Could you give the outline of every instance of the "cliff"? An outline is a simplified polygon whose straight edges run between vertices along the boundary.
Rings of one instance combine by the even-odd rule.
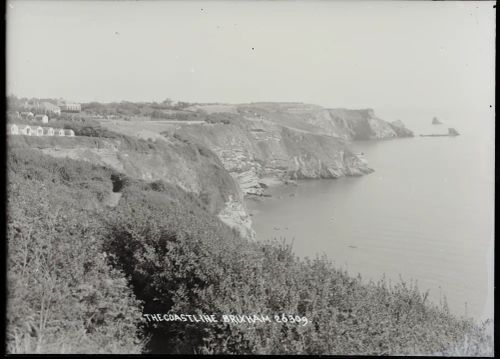
[[[361,175],[372,171],[364,162],[348,149],[342,140],[329,136],[305,132],[271,123],[266,121],[237,120],[228,125],[222,124],[209,124],[184,126],[174,132],[174,135],[200,143],[214,151],[221,160],[224,166],[238,182],[244,193],[249,194],[261,195],[264,187],[260,180],[267,177],[276,178],[281,180],[290,179],[335,178],[347,175]]]
[[[399,137],[413,137],[413,132],[406,128],[401,120],[390,123],[377,117],[373,109],[347,109],[339,108],[335,109],[325,108],[315,105],[299,103],[280,103],[265,102],[235,105],[196,105],[190,109],[212,114],[230,113],[241,118],[252,120],[262,120],[301,131],[331,136],[347,140],[389,139]]]
[[[372,110],[325,109],[319,106],[294,103],[260,103],[240,105],[195,105],[190,109],[211,115],[212,122],[185,126],[163,132],[167,136],[178,136],[203,145],[214,151],[221,160],[224,166],[238,182],[244,194],[262,195],[266,186],[262,183],[268,178],[283,180],[292,179],[337,178],[343,176],[358,176],[372,172],[365,161],[352,152],[348,147],[348,141],[355,140],[382,139],[413,136],[412,132],[405,128],[402,122],[389,123],[377,118]],[[221,121],[217,123],[216,118],[220,117]]]

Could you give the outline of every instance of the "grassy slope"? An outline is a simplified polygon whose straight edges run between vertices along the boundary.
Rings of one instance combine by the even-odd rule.
[[[196,353],[415,354],[456,354],[469,355],[490,354],[491,341],[480,328],[426,302],[426,295],[404,283],[390,287],[383,281],[366,285],[335,268],[327,259],[298,260],[287,245],[276,243],[253,243],[243,240],[203,208],[198,199],[174,186],[159,182],[149,183],[127,180],[117,208],[103,207],[102,202],[111,189],[111,170],[81,161],[54,159],[27,148],[12,148],[9,153],[8,285],[9,291],[7,338],[9,352],[136,352],[140,351]],[[175,322],[148,325],[141,321],[141,311],[148,313],[197,314],[288,314],[304,316],[311,322],[306,327],[293,324],[206,324]],[[144,346],[140,339],[149,335],[150,341]]]
[[[200,145],[195,144],[188,141],[171,138],[165,141],[151,141],[114,133],[114,138],[79,136],[71,138],[59,137],[13,136],[9,138],[9,143],[12,148],[34,148],[52,151],[54,155],[64,156],[71,152],[72,157],[99,163],[103,163],[103,157],[117,169],[121,169],[128,176],[134,178],[151,178],[152,180],[161,179],[167,182],[181,186],[199,194],[212,213],[218,213],[224,206],[230,195],[237,198],[239,194],[237,186],[232,178],[224,168],[215,154]]]

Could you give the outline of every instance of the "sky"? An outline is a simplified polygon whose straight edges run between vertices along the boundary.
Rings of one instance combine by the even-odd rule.
[[[179,101],[241,103],[263,101],[293,101],[317,104],[327,107],[372,108],[396,118],[399,112],[412,110],[437,113],[460,109],[471,112],[480,110],[493,115],[494,99],[495,15],[494,2],[360,1],[351,2],[331,1],[183,1],[110,1],[102,2],[80,1],[18,1],[7,2],[7,93],[22,97],[63,98],[81,102],[94,101],[162,101],[167,98]]]

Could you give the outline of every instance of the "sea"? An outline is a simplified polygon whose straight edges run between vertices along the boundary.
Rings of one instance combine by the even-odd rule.
[[[339,267],[354,275],[360,274],[363,279],[376,281],[384,277],[392,284],[402,280],[415,283],[421,291],[429,291],[429,298],[439,306],[445,299],[451,312],[459,316],[465,316],[478,322],[493,317],[494,210],[494,117],[488,113],[482,117],[469,118],[459,114],[440,118],[442,125],[431,125],[432,116],[415,116],[401,119],[415,132],[415,137],[376,141],[355,141],[349,146],[356,152],[363,153],[369,165],[376,172],[360,177],[298,181],[298,186],[284,185],[271,188],[269,192],[272,197],[257,201],[249,200],[247,204],[258,240],[277,239],[292,242],[295,254],[301,257],[327,256]],[[449,127],[453,127],[461,134],[456,137],[419,137],[420,134],[447,133]]]

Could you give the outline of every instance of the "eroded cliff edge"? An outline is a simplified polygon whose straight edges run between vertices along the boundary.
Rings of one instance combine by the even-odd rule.
[[[171,131],[164,131],[165,136],[175,136],[202,144],[216,153],[225,167],[237,181],[243,192],[248,195],[262,195],[267,183],[292,179],[337,178],[343,176],[358,176],[372,172],[364,158],[352,152],[349,148],[349,141],[357,140],[383,139],[413,136],[412,132],[405,128],[401,122],[390,123],[377,118],[372,109],[362,110],[326,109],[319,106],[296,103],[259,103],[240,105],[198,105],[192,108],[210,115],[208,123],[185,126],[181,126]]]

